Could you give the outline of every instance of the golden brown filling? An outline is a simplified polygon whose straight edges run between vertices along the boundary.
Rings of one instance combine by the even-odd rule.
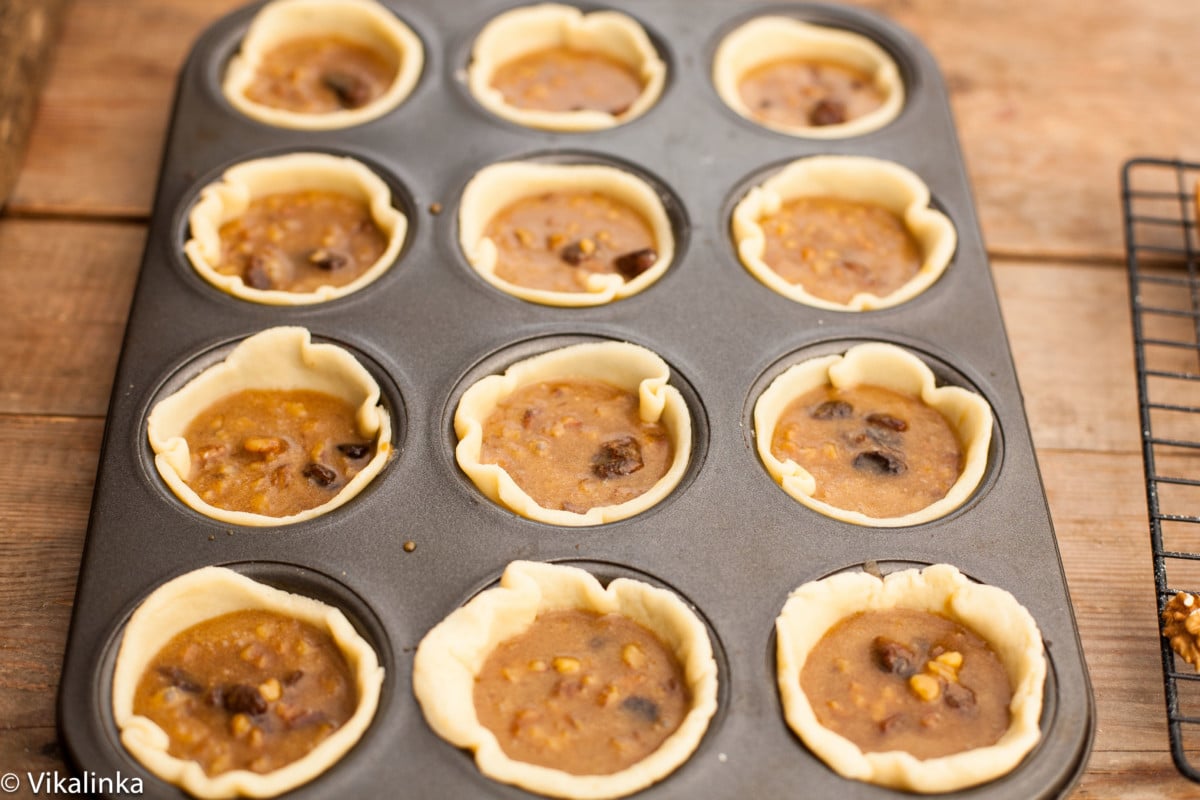
[[[619,274],[629,281],[651,268],[657,260],[656,242],[650,226],[642,216],[629,206],[600,192],[577,191],[573,192],[553,192],[521,199],[504,209],[488,222],[484,235],[494,242],[499,252],[495,275],[511,283],[528,288],[560,292],[580,292],[585,290],[588,276],[594,273]]]
[[[307,190],[296,192],[272,194],[252,200],[241,216],[220,226],[221,261],[216,270],[223,274],[241,276],[247,286],[261,290],[278,290],[302,293],[313,291],[322,286],[343,286],[355,280],[379,260],[386,248],[386,237],[377,227],[366,203],[336,192]]]
[[[817,644],[801,669],[800,683],[821,725],[856,743],[863,752],[905,751],[920,759],[940,757],[995,744],[1009,727],[1012,692],[1007,672],[988,644],[975,633],[948,618],[925,611],[897,608],[860,612],[837,623]]]
[[[835,507],[879,518],[896,517],[919,511],[945,496],[959,477],[962,467],[962,446],[945,418],[918,398],[880,387],[861,385],[840,390],[826,384],[797,397],[782,413],[772,438],[771,453],[781,461],[792,460],[813,475],[816,483],[815,498]]]
[[[910,281],[922,266],[921,248],[899,217],[878,205],[827,197],[802,197],[785,202],[780,210],[759,220],[765,235],[763,261],[787,282],[800,285],[812,295],[832,302],[845,303],[862,291],[882,297],[889,295]]]
[[[602,54],[557,47],[528,54],[500,66],[492,76],[491,85],[502,93],[507,104],[524,109],[558,112],[589,110],[601,111],[616,115],[624,113],[642,93],[643,86],[636,72],[626,64]]]
[[[680,725],[692,702],[678,660],[652,632],[621,615],[570,610],[541,613],[527,631],[500,644],[487,660],[476,679],[474,704],[481,723],[495,734],[503,751],[512,759],[578,774],[610,774],[626,768],[655,751]]]
[[[312,625],[280,614],[261,610],[243,610],[206,620],[179,633],[153,658],[135,690],[134,713],[150,718],[168,734],[170,755],[197,762],[210,777],[239,768],[264,773],[276,770],[305,755],[353,716],[358,696],[350,669],[331,636]]]
[[[330,500],[369,462],[377,447],[358,433],[355,407],[340,398],[310,390],[250,390],[230,394],[203,411],[191,422],[184,433],[191,455],[191,469],[185,481],[208,505],[280,518],[317,507]]]
[[[322,114],[365,106],[385,93],[397,74],[397,63],[374,49],[335,35],[303,37],[291,40],[264,54],[254,78],[245,91],[247,98],[262,105],[299,113]]]
[[[742,101],[757,120],[793,127],[816,127],[844,123],[863,116],[879,108],[885,99],[867,74],[842,64],[801,59],[785,59],[766,63],[751,70],[741,79],[738,87]]]
[[[640,420],[638,395],[599,381],[566,379],[526,385],[501,401],[485,421],[480,462],[498,464],[541,507],[583,513],[593,507],[621,504],[646,492],[668,472],[673,458],[673,447],[666,429],[660,422],[648,423]]]

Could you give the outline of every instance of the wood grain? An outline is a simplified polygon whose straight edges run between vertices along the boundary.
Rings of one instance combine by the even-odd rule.
[[[17,177],[32,122],[39,91],[45,77],[67,0],[7,0],[0,8],[0,209],[4,206]]]

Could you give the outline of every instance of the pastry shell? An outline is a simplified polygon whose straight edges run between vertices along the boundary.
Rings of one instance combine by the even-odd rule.
[[[898,116],[904,105],[905,91],[898,67],[889,54],[875,42],[859,34],[804,22],[790,17],[770,16],[755,18],[728,34],[719,45],[713,64],[713,82],[719,96],[734,111],[758,125],[793,136],[817,139],[847,138],[882,128]],[[867,74],[884,97],[883,105],[871,112],[843,123],[821,126],[798,126],[756,118],[742,100],[739,85],[746,73],[771,62],[794,58],[800,58],[843,65]]]
[[[443,738],[458,747],[474,751],[477,766],[487,777],[544,795],[585,800],[621,797],[641,790],[669,775],[687,760],[699,744],[717,707],[717,668],[707,630],[695,613],[673,592],[621,577],[604,587],[589,573],[576,567],[515,560],[506,567],[498,587],[484,591],[445,618],[424,637],[416,653],[413,670],[414,691],[429,725]],[[677,730],[655,751],[629,768],[607,775],[580,775],[510,759],[501,748],[495,736],[478,721],[473,698],[475,679],[493,650],[503,642],[525,631],[541,613],[568,609],[621,614],[653,632],[678,658],[692,696],[692,707]]]
[[[777,677],[787,723],[812,751],[841,776],[897,789],[925,793],[954,791],[989,781],[1008,773],[1034,748],[1041,736],[1039,725],[1047,667],[1041,634],[1032,616],[1008,591],[972,582],[951,565],[937,564],[921,570],[911,569],[889,574],[881,580],[863,572],[846,572],[806,584],[793,591],[776,621],[777,649]],[[904,751],[862,752],[857,745],[820,724],[800,684],[800,673],[810,652],[833,625],[858,611],[907,608],[942,614],[966,626],[985,639],[1006,668],[1013,691],[1010,726],[996,744],[943,757],[921,760]]]
[[[732,216],[732,230],[738,255],[745,268],[763,284],[793,301],[820,308],[843,311],[860,311],[893,307],[914,298],[933,284],[947,268],[955,252],[957,236],[954,226],[946,216],[930,206],[930,192],[925,183],[913,172],[893,162],[862,156],[814,156],[793,161],[782,170],[751,190],[735,207]],[[866,292],[858,293],[845,304],[816,297],[799,284],[791,284],[763,261],[765,234],[760,222],[763,217],[778,212],[785,202],[801,197],[831,197],[856,202],[877,204],[900,218],[921,249],[923,260],[916,275],[892,293],[882,297]]]
[[[249,526],[283,526],[322,515],[346,503],[363,489],[383,468],[392,453],[391,419],[380,403],[381,388],[372,376],[350,353],[337,345],[312,343],[309,331],[300,327],[270,328],[240,342],[221,362],[204,370],[180,389],[154,405],[148,417],[147,435],[155,456],[155,467],[168,486],[181,501],[201,514],[226,523]],[[287,516],[277,517],[220,508],[206,502],[184,482],[191,468],[191,456],[184,432],[194,418],[219,399],[246,389],[312,390],[339,397],[357,408],[358,432],[376,442],[375,456],[332,498],[322,505]]]
[[[273,797],[307,783],[328,769],[356,744],[372,721],[379,702],[384,673],[374,650],[354,629],[340,610],[308,597],[282,591],[257,582],[227,568],[207,567],[180,576],[158,587],[139,606],[126,624],[114,670],[112,689],[113,714],[123,745],[137,760],[159,778],[179,786],[193,796],[202,798]],[[134,699],[140,678],[159,651],[177,634],[208,619],[241,610],[264,610],[279,613],[316,626],[331,636],[346,659],[357,684],[358,702],[353,716],[305,756],[274,771],[262,774],[247,770],[233,770],[210,778],[198,762],[176,758],[168,753],[169,740],[164,730],[148,718],[134,713]]]
[[[793,366],[777,377],[756,401],[754,411],[755,441],[759,456],[767,470],[788,494],[806,506],[832,518],[859,525],[879,527],[899,527],[925,523],[946,515],[963,504],[978,487],[986,470],[993,425],[991,407],[981,395],[957,386],[937,386],[933,372],[921,359],[894,345],[873,342],[853,346],[843,355],[832,355],[807,360]],[[792,460],[779,461],[770,450],[775,429],[785,409],[798,396],[824,385],[845,388],[861,384],[878,386],[921,399],[927,405],[941,413],[957,436],[963,449],[963,467],[959,477],[943,498],[920,510],[900,517],[872,517],[859,512],[838,508],[815,498],[816,482],[810,473]]]
[[[239,53],[231,59],[222,82],[222,93],[239,112],[260,122],[277,127],[304,130],[333,130],[358,125],[375,119],[398,107],[413,90],[420,76],[424,61],[423,45],[417,35],[389,10],[373,0],[273,0],[256,14],[243,40]],[[362,107],[325,113],[304,113],[264,105],[248,98],[245,92],[253,81],[265,54],[294,38],[336,35],[369,47],[396,61],[396,74],[387,90],[379,97]]]
[[[188,217],[190,233],[183,249],[195,271],[207,282],[227,293],[244,300],[271,305],[304,305],[324,302],[351,294],[373,282],[389,269],[399,255],[407,233],[407,218],[392,205],[392,196],[388,185],[365,165],[351,158],[317,153],[295,153],[243,162],[226,170],[219,181],[205,186]],[[376,225],[386,238],[387,244],[379,259],[353,281],[341,286],[324,285],[310,292],[255,289],[246,284],[240,275],[227,275],[216,270],[221,258],[220,227],[242,215],[252,200],[271,194],[305,191],[320,190],[340,193],[365,202]]]
[[[570,165],[518,161],[493,164],[479,171],[465,187],[460,205],[459,218],[460,245],[469,264],[484,280],[506,293],[524,300],[545,305],[572,307],[601,305],[640,293],[663,276],[674,258],[675,244],[671,221],[660,197],[652,186],[632,173],[609,166],[593,164]],[[591,189],[628,205],[646,221],[654,235],[657,260],[648,270],[628,281],[616,273],[594,273],[588,277],[586,291],[562,292],[531,288],[510,282],[496,275],[498,255],[496,244],[484,234],[488,224],[499,213],[522,199],[552,192],[565,192]]]
[[[490,499],[524,517],[546,523],[565,526],[597,525],[623,519],[645,511],[665,498],[682,479],[690,459],[692,434],[689,408],[678,390],[668,384],[670,369],[655,353],[634,344],[619,342],[595,342],[564,347],[513,364],[501,375],[489,375],[468,388],[458,403],[453,423],[459,441],[454,453],[458,464],[480,491]],[[540,506],[499,465],[480,462],[484,423],[498,403],[523,386],[563,378],[597,380],[637,394],[641,419],[646,422],[662,422],[671,438],[675,455],[666,474],[645,493],[617,505],[593,507],[583,514]]]
[[[574,132],[600,130],[622,124],[642,115],[657,102],[665,86],[666,66],[644,29],[631,17],[617,11],[597,11],[586,14],[574,6],[546,3],[513,9],[497,16],[486,25],[475,41],[467,74],[468,87],[478,102],[494,115],[522,126],[554,131]],[[557,47],[602,54],[632,67],[643,83],[643,91],[629,108],[617,115],[597,110],[583,110],[562,112],[519,108],[509,104],[491,82],[496,71],[506,63],[536,52]]]

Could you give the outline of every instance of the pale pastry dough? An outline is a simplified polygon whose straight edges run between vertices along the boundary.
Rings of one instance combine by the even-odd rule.
[[[222,84],[222,93],[238,111],[255,120],[278,127],[306,130],[333,130],[358,125],[375,119],[398,107],[413,90],[420,76],[424,61],[423,46],[416,34],[389,10],[373,0],[275,0],[263,7],[254,18],[243,40],[239,53],[231,59]],[[387,90],[379,97],[362,107],[325,113],[303,113],[264,105],[248,98],[245,92],[254,79],[264,55],[287,41],[305,37],[331,35],[339,36],[372,49],[396,64],[396,75]]]
[[[226,568],[206,567],[174,578],[153,591],[139,606],[126,624],[114,670],[112,689],[113,715],[124,747],[153,774],[199,798],[274,797],[310,781],[337,762],[362,737],[377,709],[384,671],[374,650],[352,627],[340,610],[311,598],[271,588]],[[277,770],[261,774],[246,770],[236,770],[209,777],[197,762],[178,759],[168,753],[169,738],[155,722],[134,713],[134,698],[140,678],[161,649],[177,634],[208,619],[241,610],[264,610],[279,613],[314,625],[331,636],[347,661],[357,687],[358,703],[353,716],[305,756]]]
[[[642,115],[656,103],[664,88],[666,67],[644,29],[629,16],[615,11],[599,11],[586,14],[572,6],[547,3],[513,9],[497,16],[486,25],[475,41],[468,73],[468,87],[478,102],[496,116],[523,126],[556,131],[586,131],[599,130],[622,124]],[[557,47],[602,54],[632,67],[642,81],[643,91],[631,106],[619,115],[596,110],[585,110],[561,112],[518,108],[507,103],[500,91],[490,84],[499,66],[529,54]]]
[[[891,122],[900,112],[904,103],[904,85],[897,65],[884,49],[866,37],[851,32],[812,24],[788,17],[770,16],[756,18],[734,30],[721,41],[713,63],[713,81],[718,94],[727,105],[740,115],[762,126],[794,136],[818,139],[844,138],[876,130]],[[820,126],[798,126],[755,118],[742,99],[739,86],[744,76],[754,69],[772,62],[796,58],[839,64],[869,75],[884,98],[883,104],[870,113],[842,123]]]
[[[647,349],[629,343],[605,342],[579,344],[555,350],[512,364],[502,375],[490,375],[472,385],[460,399],[453,422],[459,441],[454,454],[459,465],[479,489],[492,500],[529,519],[564,526],[596,525],[623,519],[645,511],[666,497],[682,478],[689,463],[692,439],[690,413],[680,392],[668,384],[669,368],[661,358]],[[480,462],[484,423],[498,403],[524,385],[565,378],[601,381],[639,395],[639,413],[643,422],[663,422],[672,441],[674,457],[668,471],[649,491],[618,505],[593,507],[583,514],[540,506],[499,465]]]
[[[954,791],[989,781],[1010,772],[1038,742],[1041,734],[1039,725],[1047,667],[1041,634],[1031,614],[1009,593],[999,588],[973,583],[952,566],[940,563],[921,570],[911,569],[889,574],[882,580],[862,572],[842,573],[798,587],[790,596],[776,622],[777,646],[777,677],[787,723],[816,755],[845,777],[902,790],[926,793]],[[986,640],[1007,670],[1013,691],[1010,727],[996,744],[943,757],[921,760],[904,751],[862,753],[858,746],[820,724],[800,684],[800,673],[811,650],[838,621],[861,611],[906,608],[942,614],[966,626]]]
[[[392,205],[391,191],[385,182],[367,167],[354,159],[318,153],[295,153],[287,155],[253,160],[235,165],[224,172],[220,180],[205,187],[189,215],[190,236],[183,249],[196,272],[210,284],[238,298],[268,305],[304,305],[324,302],[356,292],[377,279],[389,269],[399,254],[405,240],[407,229],[407,218]],[[215,269],[221,260],[220,227],[242,215],[252,200],[271,194],[320,190],[340,193],[366,204],[375,223],[388,242],[380,258],[353,281],[342,286],[327,285],[310,292],[255,289],[247,285],[240,275],[225,275]]]
[[[223,522],[249,526],[269,526],[284,525],[316,517],[342,505],[360,492],[383,468],[392,453],[391,418],[380,403],[381,389],[373,377],[350,353],[337,345],[312,343],[309,331],[299,327],[270,328],[240,342],[223,361],[206,369],[173,394],[155,404],[148,417],[147,434],[159,474],[179,499],[200,513]],[[376,443],[376,454],[333,498],[321,505],[289,516],[276,517],[219,508],[204,501],[185,482],[191,468],[191,456],[184,432],[193,419],[217,400],[246,389],[288,390],[305,389],[326,393],[342,399],[356,407],[359,433]]]
[[[911,299],[930,287],[944,272],[955,252],[957,237],[955,227],[944,214],[930,207],[930,192],[924,182],[910,170],[893,162],[863,156],[816,156],[796,160],[748,193],[735,207],[732,217],[732,230],[738,254],[745,268],[763,284],[793,301],[829,310],[858,311],[892,307]],[[765,216],[778,212],[785,202],[800,197],[828,197],[878,205],[901,218],[920,248],[923,260],[917,274],[899,289],[883,297],[868,293],[858,293],[846,305],[811,295],[803,286],[786,281],[763,261],[765,234],[760,222]]]
[[[632,794],[664,778],[684,763],[698,746],[717,707],[717,669],[706,627],[675,593],[630,579],[618,578],[605,588],[589,573],[576,567],[521,561],[509,563],[497,587],[482,592],[432,629],[419,644],[413,667],[413,689],[427,721],[437,734],[456,746],[474,751],[477,766],[487,777],[545,795],[578,800],[598,800]],[[678,658],[692,696],[692,707],[677,730],[654,752],[631,767],[609,775],[577,775],[508,758],[493,734],[478,721],[473,698],[475,679],[490,654],[499,644],[527,630],[540,613],[570,609],[621,614],[653,632]]]
[[[755,440],[759,456],[768,471],[787,493],[803,504],[829,517],[864,526],[897,527],[920,524],[946,515],[964,503],[977,488],[986,469],[993,424],[992,408],[982,396],[961,387],[937,386],[933,373],[921,359],[894,345],[872,342],[851,347],[844,355],[832,355],[808,360],[793,366],[776,378],[756,401],[754,412]],[[836,507],[813,497],[817,487],[812,474],[790,459],[780,462],[771,451],[771,444],[778,421],[786,408],[798,396],[825,385],[841,388],[862,385],[873,385],[918,398],[943,415],[958,438],[963,450],[963,467],[958,479],[943,498],[920,510],[900,517],[878,518]]]
[[[459,229],[460,245],[469,264],[490,284],[509,294],[531,302],[556,306],[590,306],[604,304],[639,293],[664,275],[674,258],[674,238],[670,220],[658,193],[646,182],[633,174],[608,166],[589,164],[567,165],[530,162],[501,162],[480,170],[465,187],[459,210]],[[619,274],[594,273],[588,277],[586,292],[560,292],[525,287],[496,276],[497,246],[485,233],[488,223],[499,213],[521,199],[551,192],[588,191],[599,192],[627,205],[639,214],[649,226],[654,236],[657,259],[649,269],[628,282]]]

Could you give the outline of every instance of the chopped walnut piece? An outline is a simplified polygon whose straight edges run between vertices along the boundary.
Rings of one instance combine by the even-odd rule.
[[[1178,592],[1164,607],[1162,613],[1162,635],[1168,639],[1173,649],[1186,661],[1194,666],[1200,672],[1200,613],[1200,596],[1185,592]]]

